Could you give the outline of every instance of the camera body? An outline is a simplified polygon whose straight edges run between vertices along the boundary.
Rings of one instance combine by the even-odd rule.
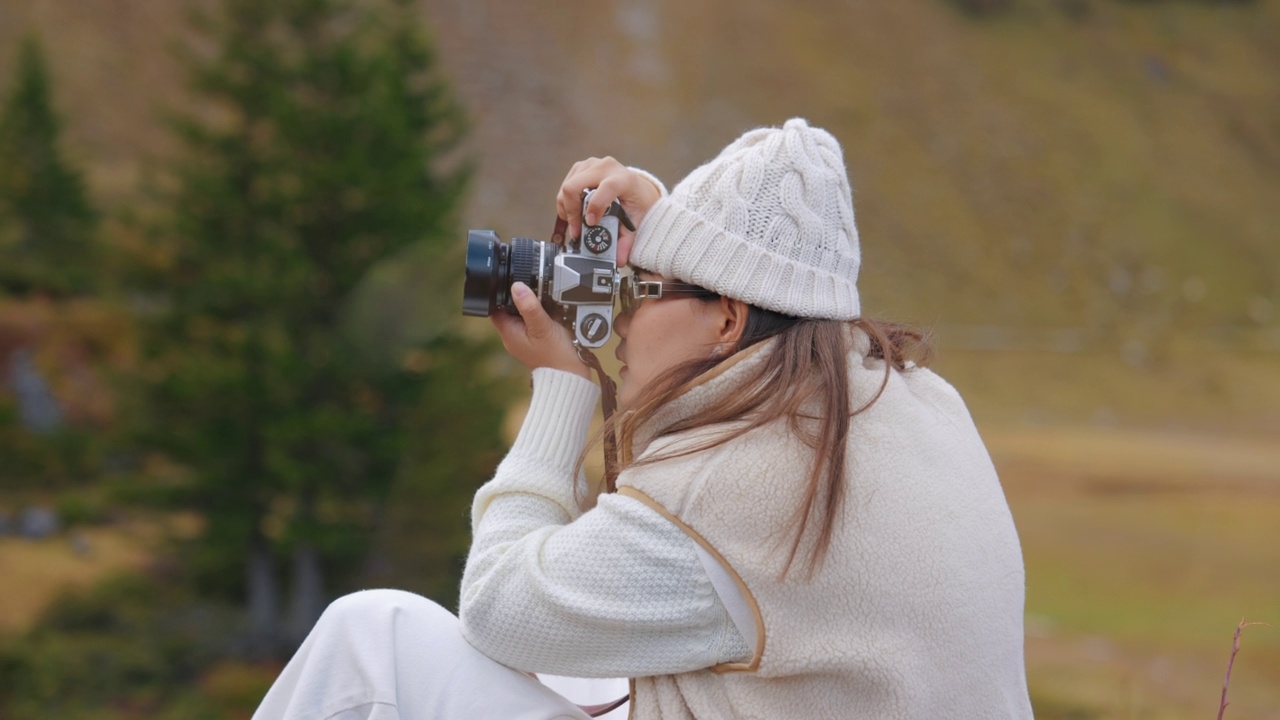
[[[602,347],[612,335],[614,303],[620,277],[616,264],[618,235],[622,223],[633,229],[619,202],[615,200],[596,225],[583,225],[581,237],[566,240],[565,247],[552,243],[517,236],[508,246],[491,230],[472,230],[468,232],[463,304],[463,315],[486,316],[498,310],[518,314],[510,293],[511,285],[517,281],[524,282],[537,294],[548,313],[569,328],[580,346],[590,348]],[[583,217],[588,202],[594,190],[586,190],[583,195]]]

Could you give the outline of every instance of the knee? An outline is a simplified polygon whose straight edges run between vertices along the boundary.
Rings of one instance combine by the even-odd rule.
[[[457,617],[430,599],[406,591],[381,589],[361,591],[341,597],[331,603],[316,624],[311,634],[318,638],[315,642],[324,646],[344,648],[356,655],[390,653],[398,658],[402,651],[412,653],[415,648],[431,648],[442,656],[452,656],[466,642],[462,638]],[[378,659],[370,659],[369,663],[377,663]]]
[[[430,599],[406,591],[390,589],[376,589],[356,592],[337,598],[327,607],[322,616],[321,621],[328,622],[353,622],[359,624],[385,617],[392,617],[404,613],[427,620],[445,621],[454,617],[451,613]]]

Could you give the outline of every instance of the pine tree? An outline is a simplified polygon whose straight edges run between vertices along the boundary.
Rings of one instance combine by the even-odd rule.
[[[87,293],[92,288],[97,215],[90,205],[81,176],[65,162],[59,150],[60,122],[52,108],[49,77],[38,41],[29,35],[22,43],[16,77],[0,118],[0,290],[20,297],[40,293],[57,296]]]
[[[322,609],[324,577],[358,567],[409,441],[409,415],[423,412],[425,374],[395,363],[374,363],[343,329],[343,315],[353,293],[375,264],[417,243],[429,243],[438,257],[460,242],[454,225],[468,172],[454,160],[465,129],[463,118],[438,70],[420,21],[403,0],[358,3],[348,0],[224,0],[219,16],[196,22],[214,55],[189,58],[194,89],[212,117],[183,116],[174,121],[185,151],[173,175],[169,217],[158,237],[160,256],[169,260],[152,275],[151,293],[159,309],[148,338],[150,443],[190,470],[182,501],[205,514],[205,531],[190,549],[190,568],[208,590],[245,593],[257,648],[268,652],[279,637],[277,560],[289,554],[293,562],[290,634],[296,641]],[[492,432],[475,441],[492,446]],[[456,293],[456,285],[435,291]]]

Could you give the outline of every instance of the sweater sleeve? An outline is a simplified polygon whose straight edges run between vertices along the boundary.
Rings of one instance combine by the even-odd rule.
[[[628,169],[640,175],[658,188],[660,197],[665,197],[669,194],[665,185],[661,180],[651,173],[638,167],[631,166]]]
[[[751,652],[713,588],[690,537],[656,512],[634,499],[613,495],[602,496],[594,509],[580,514],[573,493],[573,467],[583,447],[598,391],[591,382],[567,373],[542,368],[534,371],[534,389],[529,412],[518,438],[490,482],[478,491],[472,509],[473,540],[462,583],[459,612],[465,638],[486,655],[520,670],[584,677],[611,677],[677,673],[744,659]]]

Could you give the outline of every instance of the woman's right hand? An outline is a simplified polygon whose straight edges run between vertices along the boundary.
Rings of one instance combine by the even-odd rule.
[[[589,368],[580,358],[570,333],[562,324],[549,316],[543,308],[536,294],[523,282],[516,282],[511,285],[512,298],[520,314],[518,318],[505,312],[495,312],[490,315],[490,320],[497,330],[507,351],[531,370],[544,367],[565,371],[590,379]]]
[[[582,222],[582,194],[585,189],[596,189],[586,210],[586,224],[592,225],[597,223],[614,199],[618,200],[636,227],[640,225],[646,213],[661,198],[661,190],[648,177],[629,168],[611,157],[587,159],[574,164],[562,184],[557,197],[557,212],[559,217],[567,222],[569,237],[580,237]],[[621,228],[617,253],[617,267],[624,267],[629,259],[634,233]]]

